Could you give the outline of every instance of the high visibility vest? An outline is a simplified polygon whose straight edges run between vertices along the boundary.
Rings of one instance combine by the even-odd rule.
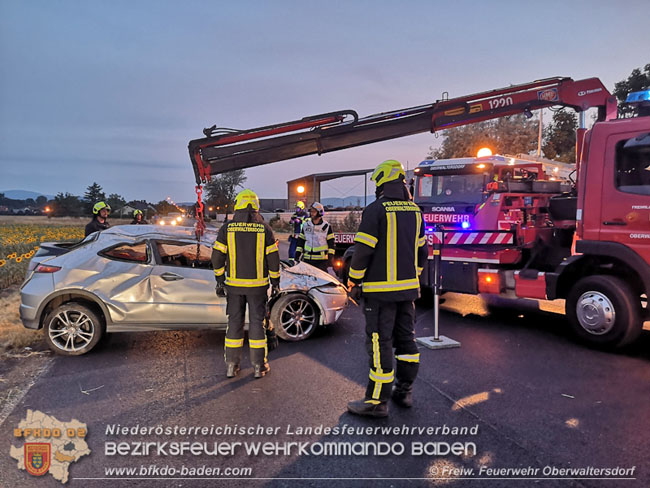
[[[246,215],[246,211],[241,211],[243,216],[237,211],[234,219],[221,227],[213,247],[212,260],[216,279],[220,281],[225,275],[225,284],[240,294],[247,293],[266,292],[269,285],[269,278],[273,282],[280,282],[278,245],[270,227],[265,222],[247,222],[242,220]]]
[[[424,224],[420,208],[413,202],[405,200],[394,200],[381,197],[364,209],[358,232],[355,237],[355,245],[349,273],[350,281],[361,284],[364,294],[368,294],[380,300],[394,301],[413,300],[419,296],[419,277],[427,258],[427,248]]]
[[[329,256],[334,254],[334,234],[332,228],[329,223],[323,220],[320,224],[314,224],[311,218],[306,218],[303,222],[301,232],[299,235],[296,252],[302,253],[305,260],[327,260]]]

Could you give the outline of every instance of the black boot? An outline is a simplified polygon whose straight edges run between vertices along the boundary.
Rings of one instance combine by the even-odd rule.
[[[349,402],[347,407],[349,412],[358,415],[379,418],[388,417],[388,407],[386,402],[381,402],[374,400],[369,400],[363,399],[357,401]]]
[[[393,386],[392,395],[392,400],[399,406],[405,408],[411,408],[413,404],[412,397],[412,387],[408,387],[404,386],[398,384],[398,385]]]
[[[270,366],[268,362],[264,362],[266,363],[260,365],[258,364],[254,366],[254,376],[257,380],[258,379],[263,377],[270,372]]]
[[[232,378],[236,376],[239,372],[240,371],[240,367],[238,364],[234,363],[227,363],[227,371],[226,375],[228,378]]]

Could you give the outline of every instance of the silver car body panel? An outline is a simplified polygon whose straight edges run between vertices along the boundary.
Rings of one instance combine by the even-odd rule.
[[[43,310],[52,298],[67,293],[80,293],[102,306],[106,320],[107,332],[193,328],[208,328],[225,329],[227,323],[226,300],[215,295],[214,271],[206,267],[193,268],[188,266],[160,264],[160,243],[169,243],[173,249],[195,249],[196,241],[193,228],[163,228],[159,226],[145,225],[141,226],[116,226],[102,232],[97,239],[67,253],[46,259],[49,266],[60,266],[61,270],[54,273],[34,273],[23,285],[21,292],[21,318],[26,327],[39,328]],[[320,311],[320,324],[335,323],[347,304],[347,291],[334,277],[305,263],[299,263],[291,268],[283,264],[281,270],[281,294],[294,293],[307,294],[317,305]],[[146,243],[148,251],[147,261],[136,262],[106,257],[102,251],[121,245],[129,246]],[[216,232],[206,232],[201,241],[201,258],[206,259],[216,238]]]

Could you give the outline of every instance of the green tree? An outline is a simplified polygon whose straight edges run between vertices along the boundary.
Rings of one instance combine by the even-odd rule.
[[[35,201],[37,205],[42,207],[43,206],[47,203],[47,197],[43,195],[39,195],[36,199]]]
[[[439,149],[430,148],[427,158],[440,159],[475,156],[480,148],[489,147],[494,154],[510,154],[527,153],[536,148],[538,133],[538,121],[528,119],[521,114],[450,129],[443,132],[444,139],[442,145]]]
[[[85,212],[82,203],[78,196],[73,195],[67,192],[65,193],[59,192],[55,197],[53,203],[53,215],[58,216],[82,216]]]
[[[235,197],[237,193],[237,189],[243,185],[247,178],[243,170],[236,170],[230,172],[224,173],[212,178],[210,182],[206,185],[206,202],[211,206],[218,208],[217,213],[223,213],[227,214],[232,211],[234,204]]]
[[[156,204],[155,205],[156,210],[159,215],[161,215],[165,216],[171,212],[178,212],[178,211],[177,207],[176,207],[165,200],[162,200]]]
[[[644,66],[643,71],[639,68],[635,68],[627,78],[616,83],[614,87],[613,95],[618,99],[619,105],[618,109],[619,117],[631,117],[635,115],[635,109],[631,107],[622,104],[626,99],[629,93],[637,91],[645,90],[650,88],[650,63]]]
[[[106,196],[101,186],[97,183],[93,181],[93,184],[87,187],[86,192],[84,195],[83,200],[87,213],[92,213],[92,208],[97,202],[106,200]]]
[[[551,124],[544,129],[544,141],[542,147],[545,157],[555,160],[575,164],[576,131],[578,126],[577,118],[577,114],[571,110],[566,110],[562,109],[555,112],[553,115]]]
[[[107,197],[106,202],[111,208],[113,212],[127,204],[125,200],[121,195],[117,194],[113,193],[115,194],[111,194]]]

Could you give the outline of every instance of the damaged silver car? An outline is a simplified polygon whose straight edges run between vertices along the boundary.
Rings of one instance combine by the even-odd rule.
[[[20,316],[25,327],[32,329],[44,328],[46,342],[53,351],[65,355],[79,355],[90,351],[106,332],[167,330],[205,328],[225,330],[227,322],[225,298],[216,297],[214,275],[211,264],[211,248],[217,234],[208,231],[198,244],[192,228],[162,228],[158,226],[114,226],[100,233],[94,233],[76,245],[48,243],[31,260],[27,277],[21,288]],[[270,319],[279,337],[288,341],[298,341],[308,338],[318,326],[336,322],[349,301],[344,286],[332,276],[305,263],[291,267],[282,262],[280,285],[281,293],[270,302]]]

